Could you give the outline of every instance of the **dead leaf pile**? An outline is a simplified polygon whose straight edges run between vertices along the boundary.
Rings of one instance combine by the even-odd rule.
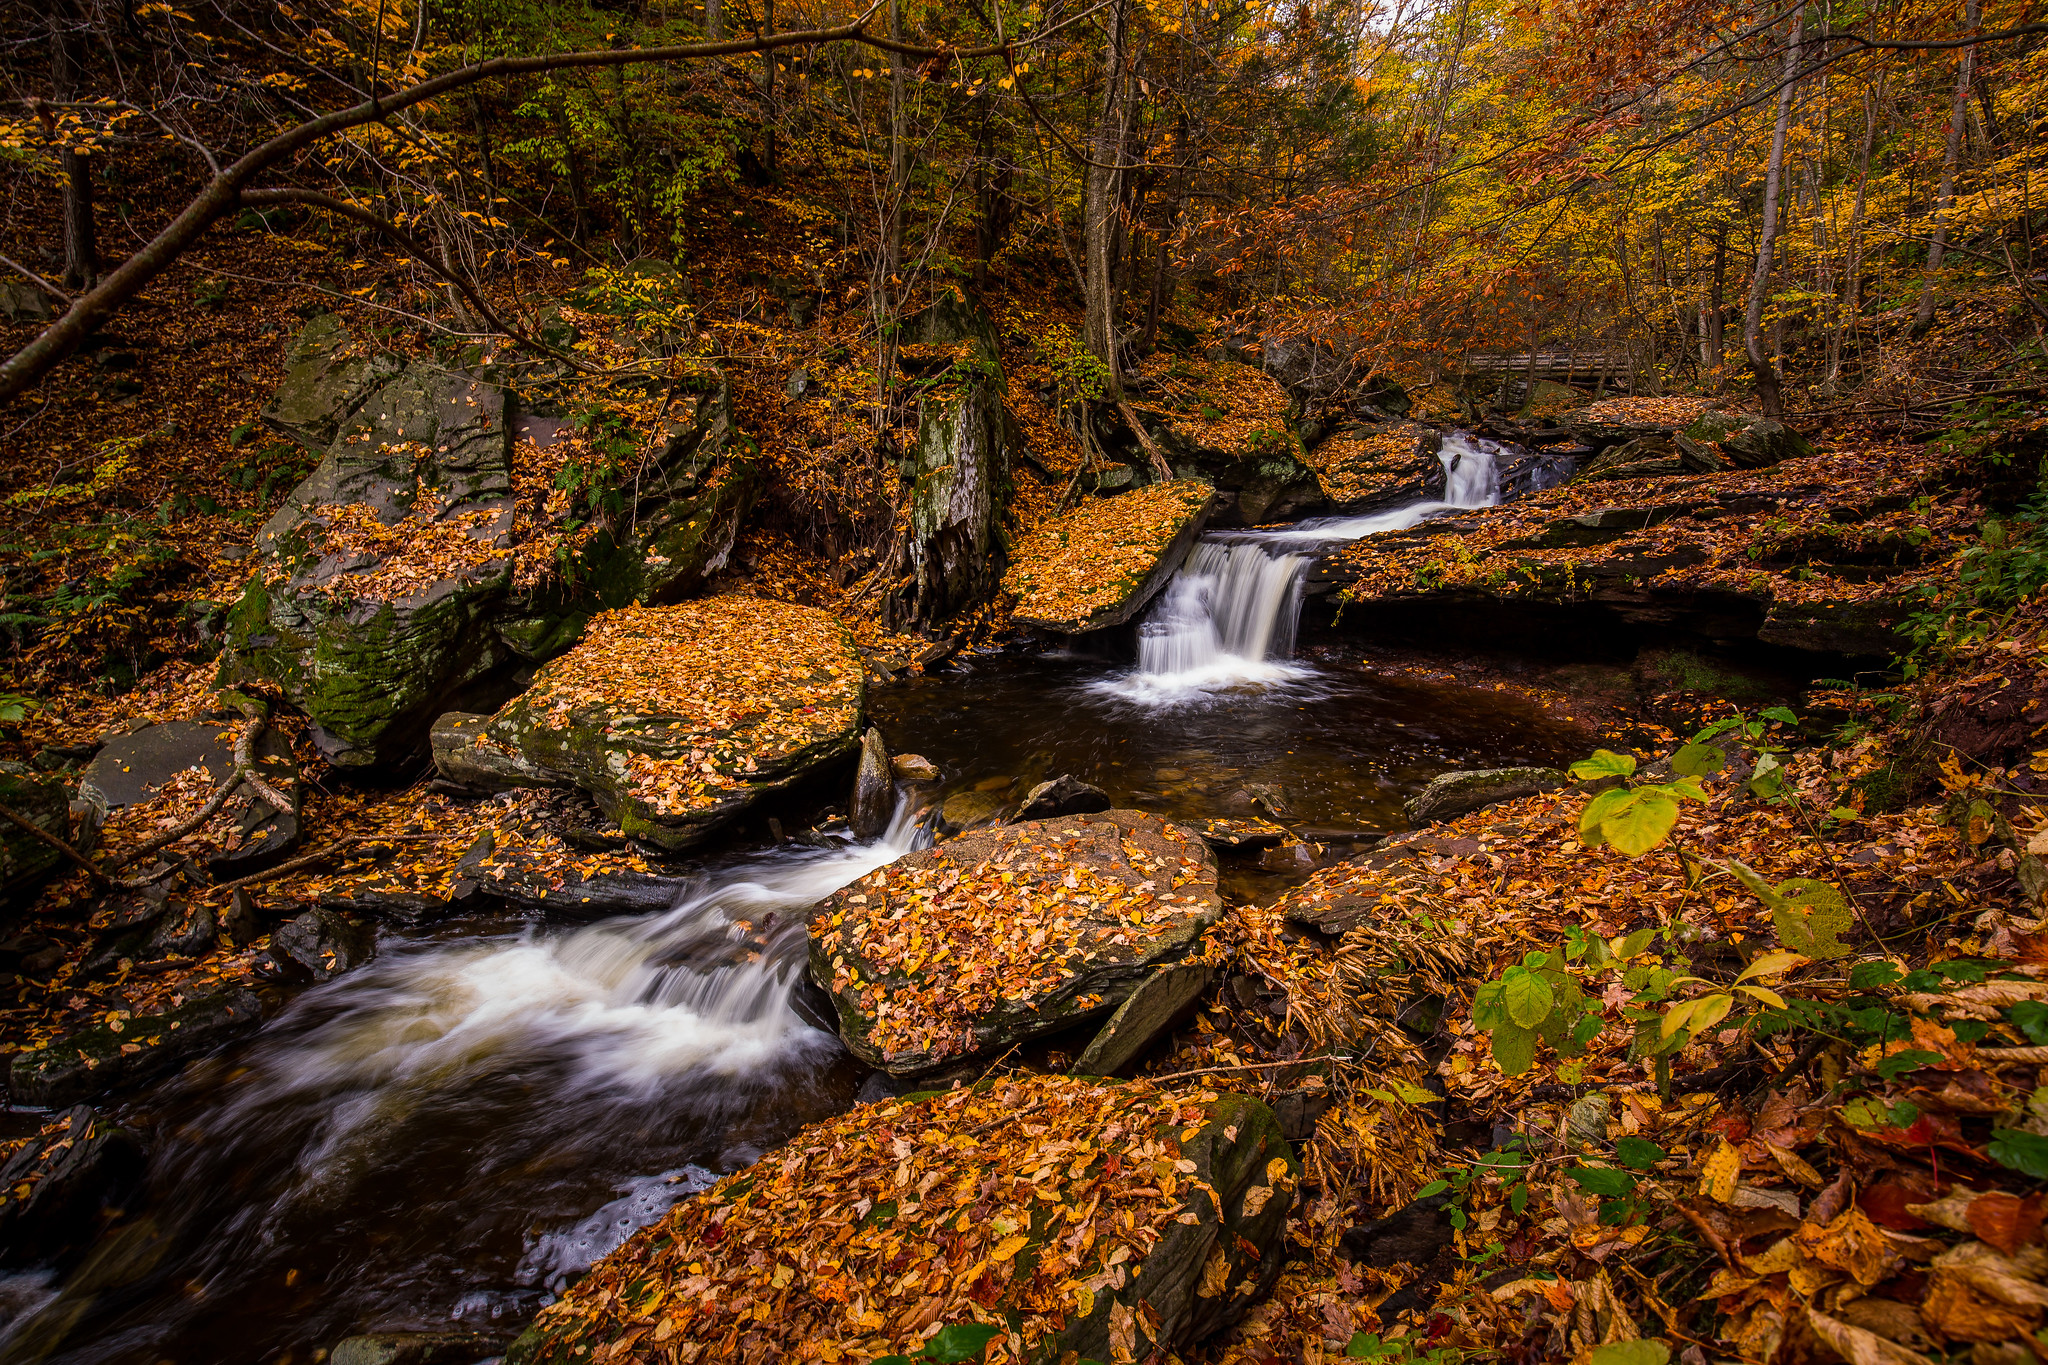
[[[1015,615],[1020,620],[1066,631],[1078,630],[1096,616],[1123,604],[1159,566],[1161,557],[1187,525],[1208,504],[1214,489],[1199,480],[1179,480],[1145,487],[1115,497],[1088,502],[1075,511],[1043,523],[1017,545],[1003,581],[1004,591],[1016,598]]]

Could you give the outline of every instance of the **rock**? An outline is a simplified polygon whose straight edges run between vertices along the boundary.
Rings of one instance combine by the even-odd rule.
[[[1255,808],[1262,810],[1274,819],[1283,821],[1292,817],[1282,789],[1275,783],[1247,783],[1243,788]]]
[[[245,948],[263,934],[262,919],[256,902],[246,889],[238,889],[233,892],[228,904],[218,915],[218,931],[236,948]]]
[[[939,780],[941,774],[937,766],[921,755],[899,754],[890,759],[891,772],[896,779],[914,782],[930,782]]]
[[[77,1105],[56,1119],[53,1131],[32,1139],[0,1167],[0,1268],[66,1262],[87,1248],[103,1227],[108,1214],[122,1203],[140,1181],[145,1163],[144,1147],[132,1132],[114,1125],[85,1105]]]
[[[327,1365],[474,1365],[501,1352],[508,1340],[504,1335],[463,1332],[403,1332],[356,1335],[338,1342],[327,1359]]]
[[[272,952],[287,957],[305,969],[316,982],[328,980],[368,961],[375,953],[374,935],[367,929],[356,925],[331,909],[316,908],[307,911],[277,928],[271,936]]]
[[[1199,480],[1182,480],[1152,486],[1113,498],[1089,503],[1071,513],[1041,523],[1019,544],[1002,586],[1018,599],[1014,619],[1026,627],[1072,635],[1130,622],[1173,577],[1206,524],[1215,502],[1215,488]]]
[[[168,1011],[98,1025],[13,1057],[9,1069],[10,1092],[15,1103],[54,1106],[74,1103],[193,1058],[260,1026],[260,1004],[250,991],[234,990],[192,999]]]
[[[1386,507],[1442,495],[1446,472],[1438,453],[1443,439],[1438,431],[1413,421],[1360,424],[1339,428],[1306,450],[1303,458],[1313,470],[1330,508],[1341,515],[1359,515]]]
[[[1495,803],[1561,787],[1570,780],[1561,770],[1539,767],[1512,767],[1496,769],[1454,771],[1438,775],[1415,797],[1408,801],[1404,807],[1411,824],[1420,825],[1442,822]]]
[[[1157,968],[1187,956],[1221,913],[1214,858],[1196,836],[1149,814],[1113,811],[976,830],[907,856],[835,893],[812,912],[811,974],[833,996],[846,1046],[863,1060],[898,1075],[926,1072],[1108,1014]]]
[[[55,316],[52,301],[44,291],[25,281],[9,279],[0,281],[0,320],[11,322],[46,322]]]
[[[939,623],[991,599],[1001,584],[1008,544],[1003,528],[1011,485],[1011,454],[1022,442],[1021,432],[1003,400],[1006,389],[995,322],[984,309],[950,294],[900,326],[906,352],[935,351],[945,367],[920,400],[918,437],[902,469],[909,486],[909,528],[902,571],[911,581],[892,592],[885,615],[898,626]]]
[[[1001,819],[1008,807],[1008,801],[998,793],[974,791],[965,791],[952,794],[940,805],[939,820],[944,833],[954,834]]]
[[[1382,1270],[1403,1263],[1420,1268],[1426,1267],[1454,1241],[1445,1196],[1439,1195],[1417,1200],[1384,1219],[1351,1228],[1340,1238],[1339,1249],[1347,1260]]]
[[[1710,411],[1702,414],[1674,435],[1674,442],[1697,460],[1717,459],[1721,465],[1750,469],[1766,467],[1788,459],[1808,457],[1814,453],[1811,444],[1797,432],[1772,419]]]
[[[1259,818],[1241,819],[1218,818],[1204,821],[1197,829],[1201,836],[1211,847],[1222,849],[1266,848],[1280,844],[1290,836],[1283,826]]]
[[[436,762],[451,780],[469,782],[484,772],[498,772],[497,785],[557,785],[581,787],[625,834],[669,850],[690,847],[760,802],[846,754],[859,743],[863,693],[862,663],[842,622],[823,611],[762,598],[719,596],[662,607],[620,609],[594,618],[582,643],[539,670],[530,689],[503,707],[485,725],[440,725],[441,734],[466,738],[437,748]]]
[[[1773,602],[1755,638],[1762,642],[1816,652],[1890,659],[1904,652],[1910,641],[1898,630],[1908,613],[1906,605],[1896,599],[1884,598],[1865,601],[1837,602]]]
[[[1190,962],[1169,965],[1144,980],[1122,1003],[1070,1068],[1075,1075],[1114,1075],[1144,1052],[1209,985],[1214,975],[1206,963]]]
[[[1026,820],[1093,813],[1110,810],[1112,804],[1107,795],[1099,788],[1066,774],[1036,785],[1027,794],[1015,819]]]
[[[38,774],[24,764],[0,760],[0,803],[14,814],[59,838],[69,838],[71,793],[61,777]],[[0,821],[0,899],[18,900],[63,859],[58,850],[9,821]]]
[[[863,737],[848,818],[849,826],[857,839],[875,839],[885,831],[893,813],[895,793],[888,751],[879,729],[871,726]]]
[[[96,821],[103,822],[109,814],[153,799],[161,788],[184,771],[203,768],[210,791],[234,773],[234,748],[241,725],[188,720],[158,723],[111,739],[85,768],[79,782],[78,797],[93,806]],[[232,829],[205,858],[209,870],[227,878],[253,871],[276,861],[299,844],[300,775],[288,745],[276,731],[266,729],[255,745],[255,770],[270,786],[293,802],[290,810],[279,812],[245,785],[228,798],[220,817],[232,820]],[[188,810],[195,813],[201,803],[192,801]],[[166,815],[184,815],[183,807]]]
[[[392,764],[414,751],[452,696],[510,665],[515,656],[492,627],[510,586],[515,519],[504,389],[493,372],[461,373],[420,361],[377,392],[343,427],[325,458],[257,535],[258,570],[229,614],[221,681],[260,680],[274,684],[315,723],[311,735],[325,757],[343,769]]]
[[[1242,1095],[1034,1075],[885,1101],[799,1131],[779,1156],[731,1176],[626,1243],[540,1314],[508,1352],[505,1365],[572,1365],[621,1355],[613,1343],[654,1331],[685,1342],[734,1341],[722,1359],[797,1360],[822,1340],[848,1341],[847,1302],[879,1306],[851,1357],[867,1360],[918,1348],[927,1324],[989,1321],[1017,1332],[1013,1361],[1131,1360],[1135,1352],[1181,1353],[1235,1321],[1275,1283],[1285,1262],[1285,1225],[1301,1171],[1269,1108]],[[905,1291],[894,1247],[930,1243],[957,1247],[966,1267],[1003,1267],[991,1274],[933,1276],[925,1286]],[[858,1228],[846,1242],[842,1220],[789,1219],[788,1208],[854,1210]],[[995,1152],[1003,1170],[1040,1169],[1039,1181],[989,1178]],[[1110,1207],[1139,1235],[1106,1236]],[[1137,1150],[1163,1154],[1139,1174],[1127,1165]],[[1110,1174],[1111,1153],[1125,1153],[1123,1170]],[[777,1310],[756,1317],[747,1305],[766,1302]],[[1085,1297],[1059,1286],[1090,1285]]]
[[[322,453],[334,439],[342,423],[355,414],[378,388],[395,377],[402,367],[401,359],[353,338],[337,315],[325,312],[308,322],[287,352],[284,363],[285,376],[274,398],[261,412],[262,419],[311,450]]]
[[[1250,527],[1291,518],[1324,502],[1323,490],[1314,470],[1304,462],[1299,442],[1283,421],[1258,429],[1243,448],[1225,451],[1201,443],[1205,437],[1170,424],[1164,415],[1148,409],[1134,408],[1180,481],[1203,481],[1218,490],[1210,521],[1218,527]]]
[[[203,904],[194,907],[173,902],[174,913],[167,914],[159,922],[141,956],[153,961],[173,956],[197,959],[210,952],[217,940],[218,932],[215,912],[211,906]]]

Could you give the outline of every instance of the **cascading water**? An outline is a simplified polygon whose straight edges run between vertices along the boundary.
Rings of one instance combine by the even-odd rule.
[[[194,1076],[163,1100],[165,1145],[147,1177],[149,1215],[109,1235],[127,1264],[176,1266],[177,1282],[128,1284],[111,1300],[69,1283],[45,1306],[31,1299],[0,1359],[49,1323],[93,1325],[65,1342],[65,1365],[215,1358],[269,1359],[291,1342],[273,1322],[278,1267],[291,1266],[296,1331],[332,1340],[366,1324],[488,1326],[529,1316],[547,1294],[682,1198],[853,1099],[833,1036],[806,1025],[792,1001],[807,959],[806,910],[832,891],[930,840],[906,805],[880,840],[831,849],[789,848],[725,864],[665,914],[612,919],[552,936],[532,930],[482,940],[454,925],[444,940],[389,945],[374,963],[300,997],[225,1071]]]
[[[1445,468],[1444,497],[1421,500],[1362,517],[1313,519],[1284,530],[1223,533],[1202,538],[1139,629],[1139,662],[1136,671],[1096,686],[1103,693],[1146,704],[1174,704],[1230,688],[1292,680],[1306,672],[1289,663],[1300,608],[1302,571],[1325,546],[1410,527],[1444,513],[1492,506],[1500,502],[1499,445],[1455,431],[1444,437],[1439,456]]]

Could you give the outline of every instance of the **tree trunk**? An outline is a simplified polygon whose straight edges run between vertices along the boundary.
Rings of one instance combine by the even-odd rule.
[[[901,52],[891,52],[890,115],[890,177],[885,250],[885,271],[888,278],[898,275],[903,266],[904,208],[908,177],[907,98],[905,57]],[[893,42],[902,43],[901,0],[891,0],[889,12],[890,35]]]
[[[488,191],[495,197],[498,190],[488,123],[478,87],[472,86],[470,90],[470,105],[478,141],[479,155],[479,172]],[[488,216],[494,216],[495,209]]]
[[[1100,117],[1088,152],[1092,162],[1086,167],[1084,205],[1084,256],[1087,348],[1106,368],[1104,397],[1114,402],[1122,399],[1121,360],[1118,351],[1115,287],[1116,243],[1122,145],[1122,63],[1127,0],[1111,0],[1103,61],[1104,92]]]
[[[1953,205],[1956,173],[1960,159],[1969,98],[1973,86],[1974,48],[1973,44],[1958,50],[1957,70],[1940,180],[1937,188],[1933,222],[1927,257],[1927,267],[1911,329],[1912,336],[1921,336],[1931,328],[1937,301],[1937,282],[1946,253],[1950,212]],[[1980,0],[1965,0],[1964,11],[1965,27],[1974,33],[1979,26]]]
[[[1830,340],[1828,367],[1824,384],[1831,388],[1838,388],[1845,350],[1856,332],[1860,318],[1863,235],[1867,201],[1867,191],[1881,96],[1881,79],[1879,87],[1866,91],[1865,128],[1858,163],[1858,180],[1844,245],[1845,257],[1842,287],[1835,328]]]
[[[772,50],[762,51],[762,170],[765,178],[772,182],[777,176],[778,146],[777,137],[776,84],[778,54]],[[763,17],[759,32],[763,34],[775,31],[775,0],[763,0]]]
[[[1785,51],[1780,88],[1777,94],[1773,139],[1767,161],[1757,259],[1748,294],[1744,318],[1744,345],[1764,414],[1775,419],[1782,415],[1780,376],[1763,348],[1762,317],[1772,274],[1778,228],[1779,204],[1789,119],[1803,40],[1804,4],[1794,15],[1790,40]]]
[[[704,0],[703,15],[703,31],[707,40],[717,41],[724,37],[723,11],[722,0]]]
[[[63,178],[61,215],[65,264],[62,282],[70,288],[90,288],[98,283],[101,271],[93,214],[90,157],[84,153],[66,148],[59,150],[59,166]],[[77,30],[82,21],[74,4],[60,1],[50,9],[51,69],[53,98],[61,104],[82,98],[80,86],[84,74],[83,47]]]
[[[1725,366],[1725,327],[1728,225],[1723,222],[1718,225],[1714,245],[1712,280],[1703,335],[1708,381],[1716,393],[1722,388]]]

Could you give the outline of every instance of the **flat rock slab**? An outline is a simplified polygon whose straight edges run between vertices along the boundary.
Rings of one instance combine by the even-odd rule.
[[[1561,770],[1542,767],[1511,767],[1495,769],[1451,771],[1433,778],[1418,795],[1404,805],[1410,821],[1419,825],[1449,820],[1491,804],[1561,787],[1570,780]]]
[[[666,607],[621,609],[594,617],[581,644],[542,668],[529,689],[482,724],[436,724],[433,737],[436,764],[449,779],[477,785],[564,785],[585,789],[625,834],[670,850],[689,847],[738,817],[764,796],[789,786],[858,746],[863,698],[862,662],[842,621],[820,610],[761,598],[722,595]]]
[[[1439,433],[1419,423],[1399,422],[1353,427],[1334,433],[1306,451],[1302,459],[1312,468],[1328,502],[1338,512],[1355,515],[1397,503],[1412,501],[1442,493],[1445,471],[1437,453],[1442,441]]]
[[[1245,849],[1274,847],[1284,842],[1290,837],[1286,828],[1271,821],[1255,817],[1245,818],[1217,818],[1205,820],[1196,828],[1202,839],[1212,847],[1220,849]]]
[[[205,773],[208,793],[231,775],[238,725],[179,719],[154,725],[109,740],[80,776],[79,798],[98,807],[102,816],[151,801],[180,774],[197,769]],[[244,787],[231,796],[205,831],[213,850],[206,859],[210,867],[225,874],[259,866],[295,848],[301,834],[296,810],[280,812]],[[256,744],[255,769],[275,790],[299,803],[299,771],[287,745],[275,731],[266,730]]]
[[[633,1341],[707,1343],[702,1361],[872,1360],[921,1348],[928,1328],[984,1322],[996,1327],[1010,1362],[1127,1361],[1152,1351],[1179,1352],[1237,1320],[1279,1277],[1285,1226],[1301,1171],[1270,1108],[1248,1098],[1212,1090],[1031,1075],[880,1102],[802,1129],[785,1146],[638,1232],[539,1316],[507,1353],[506,1365],[579,1365],[618,1358]]]
[[[1159,965],[1189,956],[1222,912],[1214,857],[1195,834],[1140,811],[1113,811],[971,831],[869,874],[826,900],[812,914],[811,974],[833,996],[845,1042],[860,1058],[895,1075],[913,1075],[996,1050],[1108,1013]]]
[[[10,1065],[9,1086],[16,1103],[50,1106],[71,1104],[191,1059],[261,1025],[260,1003],[252,992],[236,990],[194,999],[166,1012],[106,1023],[66,1036],[38,1050],[16,1054]]]
[[[1135,617],[1176,571],[1207,520],[1215,501],[1215,489],[1206,481],[1185,479],[1151,486],[1090,504],[1040,525],[1019,542],[1002,588],[1017,598],[1015,618],[1021,625],[1062,634],[1078,634],[1124,623]]]
[[[1072,1066],[1074,1075],[1115,1075],[1172,1026],[1177,1016],[1207,988],[1213,978],[1213,970],[1204,962],[1182,962],[1160,969],[1138,986],[1118,1008]]]

